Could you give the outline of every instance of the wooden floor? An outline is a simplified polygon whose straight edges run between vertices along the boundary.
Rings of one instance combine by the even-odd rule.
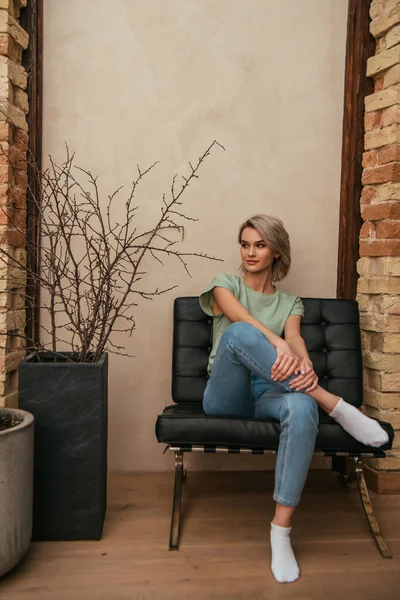
[[[169,552],[167,546],[169,532],[172,489],[172,473],[152,474],[110,475],[109,480],[109,504],[103,539],[99,542],[77,542],[33,543],[24,561],[0,582],[0,599],[5,600],[209,600],[223,599],[278,600],[400,600],[400,496],[371,496],[384,535],[394,555],[392,560],[382,559],[371,536],[354,482],[347,490],[341,486],[333,473],[326,471],[311,471],[294,523],[292,535],[296,555],[301,569],[301,578],[293,584],[276,584],[270,571],[269,524],[274,510],[271,495],[273,481],[271,472],[189,473],[185,484],[184,521],[179,552]]]

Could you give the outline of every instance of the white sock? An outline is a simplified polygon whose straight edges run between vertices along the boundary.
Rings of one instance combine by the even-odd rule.
[[[297,562],[294,555],[290,540],[291,527],[282,527],[271,523],[271,531],[270,538],[271,542],[272,558],[271,569],[276,580],[281,583],[292,582],[299,578],[300,572]]]
[[[386,431],[381,427],[377,421],[366,416],[354,406],[346,402],[341,397],[338,403],[329,415],[341,425],[350,435],[363,444],[374,447],[379,447],[388,442],[389,437]]]

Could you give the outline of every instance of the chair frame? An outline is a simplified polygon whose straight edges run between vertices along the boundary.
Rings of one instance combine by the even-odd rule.
[[[375,515],[363,472],[363,458],[381,458],[392,455],[390,452],[360,453],[339,452],[329,452],[317,451],[314,456],[332,457],[332,470],[338,472],[338,479],[345,486],[356,479],[362,505],[376,544],[382,557],[388,559],[393,557],[386,542],[381,533],[378,521]],[[173,446],[165,447],[174,453],[175,473],[169,545],[169,550],[178,550],[179,546],[182,515],[182,495],[183,483],[186,477],[186,471],[184,467],[184,452],[252,454],[272,455],[277,454],[276,450],[251,449],[247,448],[213,447],[191,445],[193,446]],[[347,472],[347,465],[346,458],[352,458],[354,467],[350,473]]]
[[[342,394],[342,389],[347,389],[349,378],[358,386],[352,389],[359,406],[362,402],[362,363],[358,308],[356,302],[351,300],[314,298],[302,298],[306,311],[302,324],[302,329],[307,347],[319,361],[319,376],[328,382],[330,378],[338,378],[334,373],[328,376],[326,357],[321,361],[328,351],[345,350],[351,352],[351,359],[355,361],[353,370],[344,377],[345,381],[335,388],[335,394]],[[175,299],[174,308],[173,354],[172,367],[172,398],[175,404],[200,404],[206,383],[206,373],[208,358],[212,343],[212,319],[201,310],[198,297],[184,297]],[[186,472],[184,465],[184,452],[276,455],[278,448],[276,440],[265,450],[263,445],[247,448],[248,441],[231,443],[228,439],[216,444],[206,442],[203,433],[198,445],[192,430],[190,440],[184,443],[185,431],[180,427],[177,434],[170,430],[158,429],[159,420],[155,427],[157,437],[174,455],[174,486],[169,546],[170,550],[178,550],[182,517],[182,490]],[[392,452],[378,448],[365,451],[361,448],[335,450],[330,447],[326,451],[320,441],[313,456],[331,457],[332,470],[338,473],[339,482],[346,486],[356,479],[361,502],[376,544],[383,558],[393,557],[381,533],[365,480],[363,460],[367,458],[382,458],[393,456]],[[338,346],[338,329],[331,330],[331,326],[349,327],[349,337],[342,343],[343,329],[340,330],[340,342]],[[193,330],[195,322],[197,329]]]

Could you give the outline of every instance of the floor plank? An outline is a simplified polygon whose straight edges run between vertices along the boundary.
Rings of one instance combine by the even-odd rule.
[[[346,488],[339,484],[334,474],[328,471],[311,471],[293,525],[293,545],[301,570],[301,578],[291,585],[277,584],[270,572],[269,524],[275,507],[272,500],[273,476],[271,472],[231,472],[190,472],[184,485],[183,521],[180,550],[172,553],[167,548],[169,532],[173,480],[171,473],[112,474],[109,478],[108,512],[102,541],[96,542],[33,542],[23,562],[0,582],[0,597],[5,600],[138,600],[224,600],[287,600],[375,600],[380,597],[390,600],[400,599],[400,496],[371,496],[383,534],[394,555],[392,560],[382,559],[375,545],[362,509],[355,482]]]

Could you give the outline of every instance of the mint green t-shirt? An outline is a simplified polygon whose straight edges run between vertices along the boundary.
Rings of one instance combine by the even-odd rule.
[[[235,275],[222,274],[215,276],[210,285],[201,294],[199,300],[202,310],[208,315],[213,317],[213,344],[208,366],[209,373],[221,338],[225,330],[232,322],[222,313],[218,315],[213,315],[213,306],[214,300],[212,291],[214,287],[222,287],[231,291],[243,306],[250,314],[278,336],[282,337],[286,320],[290,315],[299,315],[304,316],[304,307],[300,298],[278,289],[272,294],[265,294],[254,290],[245,284],[242,277]]]

